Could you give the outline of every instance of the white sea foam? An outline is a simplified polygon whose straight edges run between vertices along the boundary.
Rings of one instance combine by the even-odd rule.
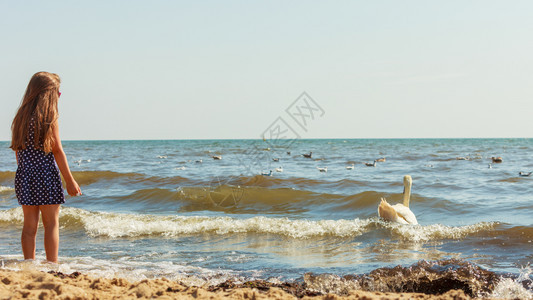
[[[22,208],[20,207],[16,207],[18,208],[14,208],[6,210],[0,210],[0,222],[13,223],[18,223],[22,224],[24,219],[23,216]]]
[[[109,213],[93,212],[75,208],[65,208],[61,212],[79,220],[88,233],[93,236],[126,237],[131,237],[147,235],[176,236],[191,234],[212,233],[220,235],[234,233],[249,233],[276,234],[288,236],[295,238],[304,238],[329,235],[342,237],[361,235],[372,221],[368,220],[321,220],[317,221],[303,220],[291,220],[287,218],[272,218],[260,216],[244,219],[239,219],[228,217],[199,217],[165,216]]]
[[[46,257],[37,256],[35,261],[27,260],[22,260],[22,256],[18,255],[8,255],[6,256],[0,256],[0,269],[13,270],[34,270],[46,272],[52,271],[61,272],[65,274],[70,274],[74,272],[79,272],[95,278],[123,278],[133,282],[148,279],[160,278],[164,277],[173,281],[177,281],[190,286],[216,285],[229,279],[245,281],[247,279],[236,271],[219,269],[215,270],[200,267],[184,265],[168,261],[153,262],[147,261],[135,261],[130,258],[115,260],[96,259],[89,257],[59,257],[60,264],[43,263]]]
[[[532,278],[531,277],[533,273],[531,266],[528,265],[527,267],[521,269],[519,277],[515,279],[507,278],[502,279],[496,286],[490,296],[491,298],[506,299],[533,299],[533,292],[532,290],[533,286],[529,286],[528,290],[525,286],[524,288],[523,282],[531,282]]]
[[[11,192],[15,190],[13,187],[0,186],[0,193],[9,192]]]
[[[480,231],[493,229],[497,222],[483,222],[475,224],[455,227],[438,224],[412,226],[383,222],[377,218],[344,220],[297,220],[286,218],[276,218],[260,216],[243,219],[228,217],[182,216],[168,216],[141,214],[93,212],[77,208],[63,207],[60,215],[62,226],[82,226],[90,236],[105,236],[114,238],[121,237],[158,236],[175,237],[184,235],[207,234],[215,234],[220,235],[240,233],[275,234],[302,239],[325,236],[344,237],[355,237],[380,227],[388,229],[395,237],[406,240],[416,242],[445,239],[460,239]],[[0,221],[14,223],[23,223],[23,216],[20,208],[0,211]]]
[[[403,239],[415,242],[419,242],[444,239],[460,239],[483,230],[492,230],[498,222],[481,222],[474,224],[454,227],[440,224],[422,225],[405,225],[393,223],[386,223],[386,227],[390,228],[391,231]]]
[[[347,220],[292,220],[288,218],[273,218],[261,216],[244,219],[239,219],[228,217],[203,217],[163,216],[91,212],[72,208],[65,208],[64,212],[73,216],[78,216],[89,234],[93,236],[126,237],[131,237],[147,235],[176,236],[191,234],[213,233],[220,235],[236,233],[278,234],[295,238],[307,238],[323,236],[350,237],[358,236],[373,229],[373,225],[383,226],[402,239],[416,242],[443,239],[459,239],[480,231],[493,229],[496,222],[483,222],[475,224],[455,227],[437,224],[422,226],[415,226],[395,224],[383,222],[376,218]]]

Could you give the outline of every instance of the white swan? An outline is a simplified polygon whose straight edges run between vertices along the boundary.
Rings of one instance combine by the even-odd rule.
[[[274,170],[277,172],[283,172],[283,170],[282,166],[279,167]]]
[[[381,198],[381,202],[378,208],[378,215],[385,220],[402,224],[406,224],[417,225],[418,223],[416,217],[413,212],[409,209],[409,205],[411,192],[412,180],[411,176],[405,175],[403,179],[404,183],[403,204],[396,204],[391,206],[386,200],[385,198]]]
[[[346,166],[347,171],[348,170],[353,170],[355,165],[356,164],[352,164],[348,166]]]
[[[321,172],[327,172],[327,167],[322,167],[324,168],[318,167],[316,168]]]

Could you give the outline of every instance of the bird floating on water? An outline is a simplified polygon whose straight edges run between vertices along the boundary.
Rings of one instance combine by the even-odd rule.
[[[283,170],[282,166],[279,167],[274,170],[277,172],[283,172]]]
[[[366,166],[371,167],[376,167],[376,162],[377,162],[375,159],[373,163],[365,163]]]
[[[456,157],[456,160],[469,160],[469,157]]]
[[[378,213],[379,217],[388,221],[394,222],[402,224],[406,224],[417,225],[418,223],[416,217],[413,212],[409,209],[410,197],[411,195],[412,179],[410,175],[405,175],[403,180],[404,184],[403,203],[396,204],[391,206],[386,200],[385,198],[381,197],[381,202],[378,208]]]
[[[377,162],[386,162],[386,158],[384,157],[376,159]]]
[[[211,157],[215,160],[221,160],[222,158],[222,156],[220,155],[216,155],[218,156],[213,156]]]
[[[274,163],[275,162],[279,162],[279,158],[273,158]]]
[[[317,167],[317,169],[321,172],[327,172],[327,167],[322,167],[324,168]]]
[[[492,169],[492,164],[489,163],[488,166],[489,169]]]
[[[181,167],[176,167],[175,170],[184,170],[187,168],[184,166],[179,166]]]
[[[303,157],[308,158],[312,158],[312,152],[309,152],[309,154],[302,154]]]
[[[287,153],[286,151],[287,155],[291,155],[291,151],[287,151]]]
[[[269,173],[263,172],[260,174],[263,176],[272,176],[273,171],[271,170],[270,169]]]
[[[197,160],[196,159],[195,163],[201,163],[204,161],[201,159]]]
[[[502,163],[503,161],[502,157],[491,157],[493,163]]]
[[[353,170],[355,166],[355,164],[350,164],[352,165],[346,166],[347,171],[348,170]]]
[[[531,175],[533,173],[531,172],[519,172],[519,176],[527,177]]]

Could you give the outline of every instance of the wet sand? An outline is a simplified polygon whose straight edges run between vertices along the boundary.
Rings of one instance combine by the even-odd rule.
[[[441,295],[429,295],[417,293],[387,293],[356,291],[352,291],[345,295],[313,295],[313,292],[307,291],[297,284],[287,283],[274,284],[262,281],[255,281],[242,284],[234,284],[229,282],[213,287],[204,288],[198,287],[188,287],[164,278],[131,282],[124,279],[116,278],[111,279],[93,278],[76,272],[71,274],[53,273],[46,273],[38,271],[22,271],[0,270],[0,299],[155,299],[292,299],[471,299],[463,291],[453,290]]]

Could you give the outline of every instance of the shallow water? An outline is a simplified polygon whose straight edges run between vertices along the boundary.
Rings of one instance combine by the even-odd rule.
[[[334,140],[297,140],[286,148],[276,148],[261,140],[113,141],[87,141],[63,142],[72,170],[84,193],[82,197],[68,197],[60,216],[61,227],[60,266],[62,271],[80,271],[98,276],[120,276],[132,279],[168,277],[195,284],[215,284],[230,278],[255,279],[303,280],[306,273],[344,275],[369,273],[381,267],[409,266],[421,261],[441,261],[453,266],[469,263],[482,269],[512,278],[532,276],[526,271],[533,258],[533,177],[518,176],[519,171],[533,171],[533,139],[428,139]],[[20,234],[23,217],[12,188],[16,162],[7,143],[0,143],[0,257],[5,267],[20,268]],[[402,177],[408,173],[414,179],[410,206],[420,225],[410,226],[387,223],[377,218],[377,206],[382,196],[395,203],[401,201],[403,188]],[[369,168],[363,164],[382,157],[387,159]],[[503,163],[489,165],[492,156],[503,156]],[[40,241],[36,251],[42,259],[44,252]],[[313,151],[312,160],[300,155]],[[273,176],[259,175],[272,169]],[[213,160],[212,155],[222,155],[222,160]],[[327,167],[327,172],[318,172],[317,167]],[[353,163],[354,170],[346,169]],[[284,172],[275,172],[281,166]]]

